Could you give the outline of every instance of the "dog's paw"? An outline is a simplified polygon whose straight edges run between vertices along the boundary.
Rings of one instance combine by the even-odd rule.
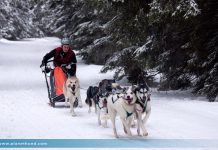
[[[98,125],[100,126],[101,125],[101,121],[98,121]]]
[[[103,120],[107,120],[110,119],[110,116],[107,114],[105,114],[101,116],[102,121]]]
[[[140,132],[141,131],[137,129],[137,132],[138,136],[141,136]]]
[[[105,124],[101,125],[105,128],[107,128],[107,125]]]
[[[73,117],[77,116],[74,112],[72,115]]]
[[[128,134],[129,137],[133,137],[132,136],[131,132],[130,134]]]
[[[148,136],[148,132],[146,132],[142,134],[144,135],[142,136]]]
[[[65,103],[65,107],[68,107],[69,106],[67,102]]]
[[[123,130],[124,129],[125,134],[127,134],[127,131],[124,126]]]
[[[132,125],[131,123],[131,128],[135,128],[136,126],[136,124],[134,122]]]

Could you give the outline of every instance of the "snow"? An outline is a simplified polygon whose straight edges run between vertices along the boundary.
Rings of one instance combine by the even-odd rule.
[[[120,2],[124,3],[125,0],[113,0],[113,2]]]
[[[196,2],[194,1],[196,0],[190,0],[189,3],[189,8],[185,15],[184,16],[187,20],[188,16],[196,16],[201,13],[200,12],[200,11]]]
[[[136,56],[138,56],[142,53],[144,52],[144,53],[148,51],[149,50],[149,46],[152,42],[153,37],[152,36],[148,36],[145,44],[142,46],[136,49],[134,53],[136,53]]]
[[[182,0],[178,3],[180,4],[176,7],[176,9],[172,14],[173,17],[174,15],[175,17],[176,13],[185,11],[185,13],[183,17],[186,19],[187,19],[191,16],[195,16],[199,15],[201,11],[200,10],[198,7],[198,5],[195,1],[195,0],[186,1]]]
[[[107,78],[112,78],[114,72],[110,72],[106,74],[99,73],[102,67],[97,65],[85,65],[82,60],[78,57],[78,70],[77,74],[81,83],[81,92],[83,103],[83,108],[76,108],[77,117],[70,116],[69,108],[64,107],[63,103],[57,103],[57,107],[53,108],[48,105],[47,91],[44,77],[39,67],[43,56],[48,52],[59,45],[60,40],[56,38],[43,38],[41,39],[27,39],[20,41],[8,41],[4,39],[0,39],[0,68],[1,72],[0,89],[0,139],[114,139],[110,120],[108,129],[97,125],[97,117],[94,112],[88,113],[88,106],[84,103],[86,96],[86,90],[88,86],[95,85],[101,80]],[[152,112],[147,125],[148,137],[141,139],[218,139],[218,132],[217,128],[218,120],[218,102],[210,103],[203,97],[196,97],[192,95],[188,91],[180,92],[159,92],[153,89],[152,96]],[[118,118],[116,123],[118,134],[123,138],[128,136],[124,134],[121,123]],[[133,138],[138,138],[136,128],[132,128]]]

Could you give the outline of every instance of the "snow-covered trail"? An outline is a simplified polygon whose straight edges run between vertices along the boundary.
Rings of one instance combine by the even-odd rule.
[[[91,85],[96,85],[102,79],[107,78],[111,78],[113,73],[101,74],[99,72],[102,66],[92,65],[85,65],[79,58],[78,66],[78,70],[77,74],[80,79],[82,89],[81,91],[84,108],[76,108],[77,117],[72,117],[69,112],[69,108],[62,107],[59,103],[57,108],[53,108],[48,105],[47,91],[44,77],[39,67],[43,56],[52,49],[59,45],[59,39],[53,38],[44,38],[42,39],[29,39],[25,41],[21,41],[13,42],[4,40],[0,40],[0,88],[0,139],[47,139],[57,139],[93,138],[102,139],[114,138],[110,122],[109,123],[109,128],[105,128],[97,126],[97,117],[94,113],[88,114],[88,108],[84,102],[86,95],[86,89]],[[218,103],[209,103],[205,101],[201,101],[197,98],[189,95],[186,93],[169,94],[154,92],[152,94],[152,112],[147,125],[149,136],[145,139],[163,139],[167,138],[172,139],[218,139],[218,132],[217,128],[218,120]],[[118,118],[117,124],[118,134],[122,137],[127,137],[124,133]],[[136,130],[134,127],[132,130],[134,137],[136,137]]]

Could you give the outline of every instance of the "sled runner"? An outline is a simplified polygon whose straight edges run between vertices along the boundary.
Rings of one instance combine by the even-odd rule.
[[[65,102],[65,98],[63,94],[63,85],[66,80],[66,75],[64,66],[52,68],[51,66],[51,62],[53,62],[53,60],[49,60],[46,65],[42,67],[41,67],[43,74],[44,72],[46,83],[47,89],[49,101],[51,106],[54,107],[56,102]]]

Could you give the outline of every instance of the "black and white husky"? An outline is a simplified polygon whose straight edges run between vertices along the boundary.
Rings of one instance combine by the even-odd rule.
[[[136,89],[136,96],[137,98],[136,105],[135,109],[136,108],[137,125],[137,132],[139,136],[140,134],[140,127],[142,130],[142,135],[147,137],[148,133],[145,127],[146,122],[150,115],[151,111],[151,110],[150,93],[147,84],[140,84]]]
[[[130,136],[132,135],[130,129],[132,118],[135,111],[135,104],[137,97],[136,99],[136,95],[134,92],[135,88],[131,86],[122,94],[113,94],[108,97],[107,101],[108,113],[112,122],[113,127],[113,131],[116,138],[118,138],[115,122],[116,115],[119,115],[122,122],[124,128],[124,132],[128,134]]]
[[[99,91],[99,88],[96,86],[89,86],[89,88],[87,90],[87,97],[85,101],[85,102],[89,107],[88,113],[89,112],[90,114],[91,110],[91,108],[93,105],[95,109],[95,113],[97,113],[96,103],[97,95]]]
[[[103,124],[101,122],[101,120],[105,120],[104,121],[103,127],[107,127],[107,121],[108,117],[106,116],[108,116],[107,111],[107,100],[108,94],[106,93],[100,93],[102,92],[98,93],[97,97],[96,101],[97,99],[96,103],[98,118],[98,123],[99,125]]]

